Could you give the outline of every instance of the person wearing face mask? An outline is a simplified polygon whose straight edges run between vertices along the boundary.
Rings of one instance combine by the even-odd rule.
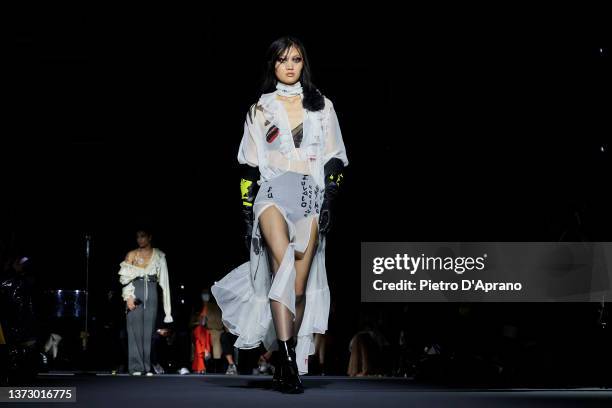
[[[192,372],[199,374],[206,374],[207,364],[212,357],[212,337],[210,332],[207,327],[209,315],[209,307],[210,293],[206,289],[201,292],[202,308],[198,316],[197,322],[193,330],[194,356],[192,366]]]
[[[274,387],[285,393],[302,393],[303,387],[299,376],[308,373],[308,356],[314,353],[314,333],[326,333],[328,320],[330,297],[325,266],[325,244],[334,212],[334,205],[348,160],[334,105],[313,85],[309,63],[303,43],[294,37],[283,37],[273,42],[268,49],[261,97],[247,112],[242,139],[238,151],[238,161],[242,169],[241,192],[245,225],[245,242],[249,252],[249,260],[215,283],[211,290],[222,312],[223,322],[231,333],[239,337],[233,345],[241,349],[253,349],[263,344],[267,351],[278,350],[281,357],[273,379]]]

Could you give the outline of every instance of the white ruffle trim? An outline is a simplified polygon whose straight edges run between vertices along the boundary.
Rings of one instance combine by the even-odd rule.
[[[239,337],[233,346],[242,349],[252,349],[257,347],[261,344],[268,350],[277,350],[276,337],[270,309],[269,298],[255,295],[251,282],[249,262],[246,262],[233,270],[211,288],[212,293],[221,309],[223,322],[231,333]],[[322,289],[306,291],[306,306],[296,345],[296,358],[300,375],[308,373],[308,356],[315,353],[314,332],[323,334],[327,331],[330,299],[330,292],[328,287]]]
[[[222,318],[223,322],[230,332],[239,337],[233,346],[244,349],[256,348],[264,339],[272,321],[268,297],[255,296],[250,276],[250,262],[246,262],[234,269],[223,278],[215,283],[211,290],[222,312]]]

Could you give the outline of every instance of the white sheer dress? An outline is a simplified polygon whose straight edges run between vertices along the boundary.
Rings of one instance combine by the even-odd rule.
[[[346,167],[348,161],[343,140],[335,110],[330,100],[326,98],[324,109],[314,112],[305,110],[301,129],[302,133],[299,145],[294,140],[285,108],[273,92],[261,96],[257,104],[250,109],[244,124],[244,131],[238,153],[238,162],[259,168],[261,178],[258,182],[260,188],[254,204],[254,218],[250,259],[230,272],[212,286],[212,291],[222,311],[223,322],[233,334],[239,336],[234,346],[244,349],[256,348],[261,342],[268,351],[276,349],[276,336],[269,303],[270,299],[282,302],[295,317],[295,251],[303,252],[309,243],[311,222],[317,222],[319,210],[323,199],[324,181],[324,165],[332,158],[339,158]],[[308,356],[315,353],[313,333],[323,333],[327,330],[330,302],[330,296],[325,265],[325,235],[319,234],[317,247],[309,274],[305,292],[306,306],[297,339],[296,357],[300,374],[308,373]],[[258,221],[259,216],[269,205],[275,205],[284,216],[289,228],[289,244],[274,279]]]

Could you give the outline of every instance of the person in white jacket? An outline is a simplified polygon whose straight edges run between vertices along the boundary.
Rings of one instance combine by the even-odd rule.
[[[164,323],[172,323],[169,277],[165,254],[160,250],[151,245],[152,235],[148,230],[142,229],[137,231],[137,238],[138,248],[129,252],[120,266],[119,277],[120,282],[123,286],[122,296],[126,303],[126,319],[128,338],[128,365],[129,373],[133,375],[152,375],[150,355],[151,351],[151,340],[157,315],[158,303],[157,289],[158,283],[163,292]]]
[[[211,290],[221,308],[223,321],[229,331],[238,337],[234,345],[243,349],[255,348],[262,343],[267,350],[280,349],[281,363],[275,371],[274,382],[279,390],[289,393],[302,393],[304,388],[298,375],[308,373],[308,356],[314,353],[313,333],[325,333],[328,321],[330,298],[325,266],[325,237],[331,224],[332,205],[342,179],[342,169],[349,164],[334,105],[312,84],[309,63],[303,44],[294,37],[283,37],[273,42],[268,51],[261,98],[248,111],[238,152],[238,160],[242,169],[241,189],[244,219],[247,226],[245,237],[251,260],[236,268],[215,284]]]

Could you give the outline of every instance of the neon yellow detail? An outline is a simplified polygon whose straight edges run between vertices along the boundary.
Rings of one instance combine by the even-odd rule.
[[[247,201],[243,201],[243,205],[246,206],[252,206],[253,204]]]
[[[252,181],[248,180],[242,178],[240,182],[241,196],[242,199],[248,199],[249,191],[249,189],[253,183]]]
[[[334,176],[333,174],[329,176],[329,180],[333,181],[339,186],[343,178],[343,174],[342,173],[338,173],[340,174]]]
[[[343,179],[343,174],[341,173],[339,174],[338,174],[336,182],[338,185],[339,187],[340,185],[340,184]]]

